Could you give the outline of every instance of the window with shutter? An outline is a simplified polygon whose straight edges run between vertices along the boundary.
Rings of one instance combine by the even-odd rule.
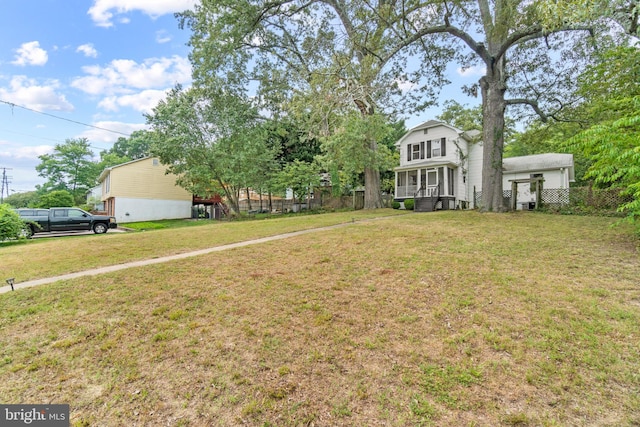
[[[413,144],[412,147],[412,160],[419,160],[420,158],[420,145],[418,144]]]
[[[433,140],[432,143],[432,157],[440,157],[441,155],[441,144],[440,140]]]

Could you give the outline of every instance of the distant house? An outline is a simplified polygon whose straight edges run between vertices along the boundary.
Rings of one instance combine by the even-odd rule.
[[[482,189],[482,175],[483,155],[481,134],[478,130],[464,131],[439,121],[430,120],[411,129],[395,144],[400,153],[400,165],[395,168],[395,200],[400,201],[411,198],[415,199],[415,210],[426,211],[441,209],[463,209],[476,207],[476,202]],[[573,158],[571,154],[548,153],[539,155],[503,159],[503,190],[511,190],[514,186],[517,190],[517,208],[529,208],[536,200],[536,188],[555,189],[566,189],[574,179]]]
[[[201,204],[212,205],[212,200],[203,200],[196,197],[186,190],[176,184],[176,175],[165,173],[166,167],[161,164],[158,158],[152,157],[146,157],[107,168],[102,172],[98,180],[101,185],[104,208],[108,214],[116,217],[118,223],[134,222],[167,219],[190,218],[194,216],[194,206]]]

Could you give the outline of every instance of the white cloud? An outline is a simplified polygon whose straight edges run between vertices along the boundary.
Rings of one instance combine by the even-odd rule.
[[[41,66],[46,64],[48,60],[48,55],[46,51],[41,48],[38,41],[34,41],[30,42],[24,43],[16,51],[17,53],[12,64],[20,66],[33,65]]]
[[[90,57],[95,58],[99,55],[97,51],[91,43],[86,43],[88,44],[84,44],[77,47],[76,52],[83,53],[86,57]]]
[[[121,134],[130,134],[137,130],[148,129],[147,125],[143,123],[128,123],[113,121],[99,121],[92,124],[97,127],[121,133],[110,132],[106,130],[92,128],[88,129],[76,137],[81,138],[86,138],[93,143],[113,143],[120,137],[125,136]]]
[[[142,12],[154,18],[162,15],[179,12],[193,8],[198,0],[94,0],[93,4],[87,12],[96,25],[103,27],[109,27],[113,26],[113,19],[115,15],[125,14],[137,10]],[[130,19],[121,17],[119,21],[123,23],[128,23]]]
[[[39,84],[34,79],[30,79],[25,76],[14,76],[11,80],[8,88],[0,87],[0,98],[13,103],[40,111],[74,111],[73,105],[67,101],[65,96],[57,92],[60,87],[58,80],[51,80],[47,81],[43,84]]]
[[[460,68],[462,67],[457,68],[457,72],[459,76],[466,77],[471,77],[484,76],[486,73],[486,66],[482,65],[484,66],[473,66],[466,68]]]
[[[49,145],[26,146],[7,143],[0,145],[0,157],[5,157],[15,159],[19,159],[38,160],[39,156],[53,152],[54,147]]]
[[[111,96],[105,98],[97,105],[105,110],[114,112],[119,110],[120,107],[128,107],[143,113],[151,113],[153,108],[158,104],[158,102],[166,96],[166,90],[145,90],[136,94],[117,96]]]
[[[97,66],[82,67],[87,76],[77,78],[72,82],[72,86],[92,95],[103,95],[110,96],[118,94],[131,94],[136,91],[143,90],[164,88],[180,83],[185,83],[191,81],[191,66],[187,58],[176,56],[169,58],[156,58],[148,59],[140,64],[132,60],[119,59],[113,61],[104,67]]]
[[[165,30],[160,30],[156,32],[156,42],[160,44],[168,43],[172,40],[172,36]]]

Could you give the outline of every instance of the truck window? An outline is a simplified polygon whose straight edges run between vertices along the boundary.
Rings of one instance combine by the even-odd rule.
[[[68,212],[68,216],[77,218],[78,217],[83,217],[85,214],[85,212],[77,209],[69,209]]]
[[[34,211],[30,210],[22,210],[18,213],[22,216],[32,216],[34,215]]]
[[[57,209],[53,211],[53,216],[56,217],[65,217],[66,215],[66,213],[64,209]]]
[[[46,210],[37,210],[36,213],[37,216],[48,216],[49,214],[50,213]]]

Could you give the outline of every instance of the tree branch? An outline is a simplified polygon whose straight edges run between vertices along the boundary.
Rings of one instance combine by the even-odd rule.
[[[533,110],[537,113],[540,118],[542,122],[546,123],[549,117],[548,115],[543,112],[539,106],[538,102],[534,100],[523,98],[519,98],[515,99],[505,99],[505,105],[528,105],[533,108]]]

